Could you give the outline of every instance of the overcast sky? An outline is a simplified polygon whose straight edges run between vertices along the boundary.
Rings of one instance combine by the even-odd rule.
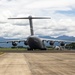
[[[34,31],[35,35],[38,35],[51,36],[55,37],[63,35],[74,36],[75,38],[75,0],[0,0],[0,37],[15,38],[24,38],[30,35],[29,21],[27,20],[9,20],[6,18],[15,17],[25,17],[30,15],[33,16],[42,16],[42,17],[44,16],[51,17],[51,19],[41,20],[33,20]]]

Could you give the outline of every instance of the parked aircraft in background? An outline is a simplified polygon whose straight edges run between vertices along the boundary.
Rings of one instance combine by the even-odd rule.
[[[23,42],[24,42],[24,44],[29,46],[28,50],[38,49],[42,50],[46,50],[46,47],[44,42],[47,41],[45,42],[49,42],[50,45],[53,46],[55,42],[60,42],[60,46],[65,46],[65,42],[72,42],[74,41],[61,40],[50,39],[46,39],[38,37],[37,38],[34,34],[33,28],[32,19],[51,19],[48,17],[36,17],[28,16],[30,17],[26,17],[16,18],[7,18],[10,19],[29,19],[30,29],[31,34],[28,38],[27,36],[27,39],[23,40],[11,40],[3,42],[0,42],[1,43],[12,43],[13,46],[17,46],[18,43]]]

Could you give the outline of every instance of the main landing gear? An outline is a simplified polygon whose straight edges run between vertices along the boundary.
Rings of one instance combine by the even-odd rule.
[[[41,50],[48,50],[46,48],[42,48]]]
[[[31,51],[36,50],[36,49],[28,48],[26,49],[29,51]],[[45,48],[40,48],[42,49],[37,49],[38,50],[48,50]]]
[[[33,49],[31,48],[27,48],[28,51],[33,51]]]

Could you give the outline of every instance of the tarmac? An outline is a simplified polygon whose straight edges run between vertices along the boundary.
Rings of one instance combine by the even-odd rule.
[[[1,55],[0,56],[0,75],[75,75],[75,50],[74,52],[66,51],[68,52],[63,51],[62,53],[62,51],[56,52],[57,51],[53,52],[52,50],[52,52],[48,51],[50,52],[46,51],[32,51],[28,52],[23,52],[25,53],[21,52],[23,53],[18,52],[20,53],[14,52],[16,53],[12,52],[8,52]]]

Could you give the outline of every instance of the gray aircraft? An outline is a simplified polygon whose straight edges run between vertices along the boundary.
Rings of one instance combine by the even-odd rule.
[[[38,37],[34,36],[33,26],[32,19],[51,19],[48,17],[36,17],[28,16],[30,17],[18,18],[7,18],[10,19],[29,19],[30,29],[31,35],[29,37],[28,36],[26,41],[25,39],[24,42],[25,45],[29,45],[28,51],[29,50],[37,49],[46,50],[45,43],[44,45],[44,40],[42,40]],[[15,42],[19,42],[24,41],[22,40],[14,41],[16,40],[12,41],[11,41],[13,46],[16,46],[18,44]],[[8,40],[8,42],[9,42],[9,41]]]
[[[24,44],[29,46],[28,50],[38,49],[42,50],[46,50],[46,47],[44,41],[50,42],[48,43],[52,46],[53,46],[55,42],[60,42],[61,47],[62,46],[65,46],[65,42],[74,42],[74,41],[60,40],[50,39],[46,39],[38,37],[37,38],[34,34],[33,28],[32,19],[52,19],[48,17],[36,17],[28,16],[30,17],[26,17],[16,18],[7,18],[10,19],[29,19],[30,29],[31,34],[28,38],[27,36],[27,39],[23,40],[10,40],[2,43],[7,43],[13,42],[12,43],[13,46],[17,46],[17,43],[20,42],[24,42]],[[0,42],[1,43],[3,42]]]

